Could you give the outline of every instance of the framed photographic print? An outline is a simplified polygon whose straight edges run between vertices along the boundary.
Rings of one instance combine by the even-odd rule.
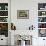
[[[29,10],[17,10],[17,19],[29,19]]]

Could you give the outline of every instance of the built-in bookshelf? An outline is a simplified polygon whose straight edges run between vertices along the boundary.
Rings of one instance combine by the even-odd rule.
[[[4,36],[8,37],[8,3],[0,3],[0,35],[6,35]]]
[[[38,26],[39,36],[42,37],[46,37],[46,3],[38,3]]]

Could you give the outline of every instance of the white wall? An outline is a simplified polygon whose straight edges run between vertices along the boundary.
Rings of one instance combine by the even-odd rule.
[[[33,26],[34,24],[36,28],[37,23],[36,25],[37,21],[37,1],[35,4],[35,1],[29,0],[12,0],[11,3],[11,17],[12,15],[11,19],[12,21],[10,22],[12,22],[16,25],[16,29],[19,30],[27,30],[29,27],[30,26],[33,24]],[[17,10],[29,10],[29,19],[17,19]]]
[[[34,36],[38,36],[38,30],[37,30],[37,27],[38,27],[38,18],[37,17],[38,17],[38,3],[46,3],[46,0],[11,0],[11,22],[14,23],[16,25],[16,29],[18,29],[16,30],[17,31],[17,30],[23,30],[24,31],[24,30],[27,30],[29,28],[29,26],[31,26],[32,24],[35,26],[35,32],[37,33]],[[29,19],[17,19],[17,10],[29,10]],[[42,43],[43,44],[43,40],[41,40],[42,38],[38,38],[37,37],[35,38],[35,37],[33,38],[33,45],[35,45],[35,46],[41,46],[39,44],[41,44]],[[38,39],[36,40],[36,38]],[[38,44],[38,43],[40,43]],[[18,32],[19,32],[19,31]],[[34,33],[33,33],[34,34]]]
[[[35,27],[36,30],[38,26],[38,24],[37,26],[38,20],[37,16],[38,14],[38,3],[42,2],[45,3],[46,1],[46,0],[11,0],[11,22],[15,24],[16,25],[16,29],[19,30],[25,30],[29,29],[29,26],[34,25]],[[29,10],[29,19],[17,19],[17,10]]]

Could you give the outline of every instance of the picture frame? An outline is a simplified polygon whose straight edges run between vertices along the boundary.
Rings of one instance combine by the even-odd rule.
[[[29,19],[29,10],[17,10],[17,19]]]

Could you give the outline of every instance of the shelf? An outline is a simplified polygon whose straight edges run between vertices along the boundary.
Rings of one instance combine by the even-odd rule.
[[[1,17],[9,17],[7,16],[0,16]]]
[[[0,10],[1,11],[9,11],[7,10]]]
[[[7,22],[0,22],[1,23],[9,23]]]
[[[46,10],[37,10],[40,11],[46,11]]]
[[[40,23],[46,23],[46,22],[37,22]]]
[[[40,17],[46,17],[46,15],[42,16],[37,16]]]
[[[40,29],[46,29],[46,28],[37,28]]]

